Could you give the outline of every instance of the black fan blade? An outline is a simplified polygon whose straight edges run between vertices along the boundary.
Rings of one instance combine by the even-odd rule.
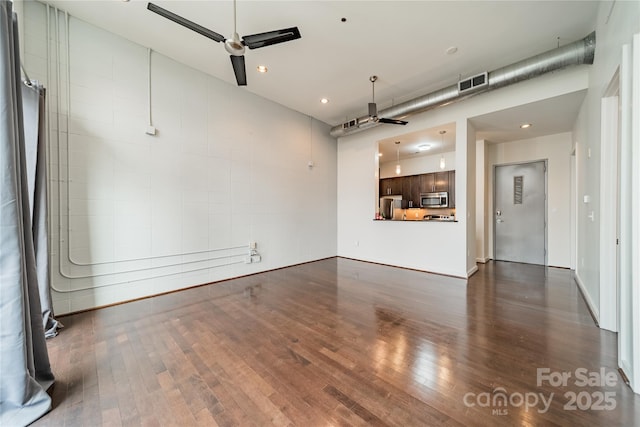
[[[240,56],[230,55],[231,60],[238,86],[245,86],[247,85],[245,65],[245,61],[244,56]]]
[[[223,42],[227,39],[225,37],[215,32],[171,12],[163,8],[152,3],[148,3],[147,9],[185,27],[198,33],[217,42]]]
[[[263,47],[284,42],[301,38],[300,32],[296,26],[291,28],[278,30],[262,33],[244,36],[243,37],[242,43],[250,49],[254,49]]]
[[[384,118],[380,118],[377,120],[381,123],[392,124],[405,125],[409,123],[406,121],[394,119]]]

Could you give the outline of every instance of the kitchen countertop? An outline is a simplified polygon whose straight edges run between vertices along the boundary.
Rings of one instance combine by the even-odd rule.
[[[404,219],[406,220],[398,219],[374,219],[374,221],[383,222],[436,222],[440,222],[457,223],[458,221],[459,220],[441,219]]]

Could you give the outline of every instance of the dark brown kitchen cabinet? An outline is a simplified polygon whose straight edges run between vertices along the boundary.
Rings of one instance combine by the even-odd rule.
[[[449,171],[444,172],[436,172],[434,182],[434,192],[449,192]]]
[[[435,184],[435,174],[433,173],[430,173],[421,175],[420,174],[421,180],[420,188],[422,193],[426,193],[433,192],[433,191]]]
[[[401,195],[403,190],[403,183],[404,177],[396,177],[392,178],[386,178],[380,180],[379,191],[379,196],[392,195]]]
[[[436,192],[445,192],[449,191],[449,170],[444,172],[438,172],[421,175],[421,192],[425,193]]]
[[[449,182],[448,188],[449,196],[448,194],[449,200],[449,207],[451,208],[455,208],[455,170],[450,170],[452,171],[448,171],[448,184]]]
[[[439,172],[417,175],[379,179],[379,196],[394,195],[402,195],[403,200],[407,200],[407,206],[411,201],[412,207],[416,208],[420,207],[420,193],[443,192],[448,192],[450,207],[455,207],[455,171],[445,171]]]
[[[402,192],[403,200],[407,200],[407,206],[409,203],[409,201],[412,201],[411,194],[411,186],[412,176],[406,176],[402,178]]]
[[[379,194],[381,197],[390,194],[391,186],[391,180],[390,178],[386,178],[384,179],[380,179],[379,184]]]
[[[420,195],[422,188],[422,175],[415,175],[410,177],[410,192],[408,200],[413,202],[413,207],[420,207]]]

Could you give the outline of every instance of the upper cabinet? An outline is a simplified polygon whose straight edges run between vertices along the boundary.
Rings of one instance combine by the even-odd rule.
[[[380,179],[379,186],[379,193],[380,197],[391,195],[402,195],[403,200],[410,202],[411,207],[420,207],[420,197],[421,193],[443,192],[449,192],[449,207],[455,207],[455,170],[416,175],[399,177]]]
[[[403,195],[403,187],[404,177],[395,177],[393,178],[389,178],[381,179],[379,183],[379,196],[392,195]]]
[[[422,178],[421,188],[421,192],[427,193],[428,192],[445,192],[449,191],[449,170],[444,172],[439,172],[420,175]]]
[[[412,202],[413,207],[420,207],[421,203],[420,199],[420,195],[422,192],[422,175],[415,175],[409,177],[410,185],[410,191],[409,195],[408,200]]]
[[[448,189],[448,193],[449,207],[451,208],[455,208],[456,204],[455,203],[455,170],[450,170],[452,171],[448,171],[448,184],[449,182]]]

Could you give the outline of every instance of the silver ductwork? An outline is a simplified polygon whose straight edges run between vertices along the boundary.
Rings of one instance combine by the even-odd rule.
[[[498,69],[488,73],[488,84],[481,87],[471,93],[466,92],[460,93],[458,83],[450,86],[377,112],[378,116],[405,120],[408,116],[420,113],[439,106],[453,103],[477,94],[533,78],[543,74],[573,65],[588,64],[593,64],[594,59],[596,38],[594,31],[583,39]],[[374,127],[381,123],[374,122],[368,115],[359,118],[350,120],[343,124],[333,127],[329,133],[334,137],[340,137]]]

